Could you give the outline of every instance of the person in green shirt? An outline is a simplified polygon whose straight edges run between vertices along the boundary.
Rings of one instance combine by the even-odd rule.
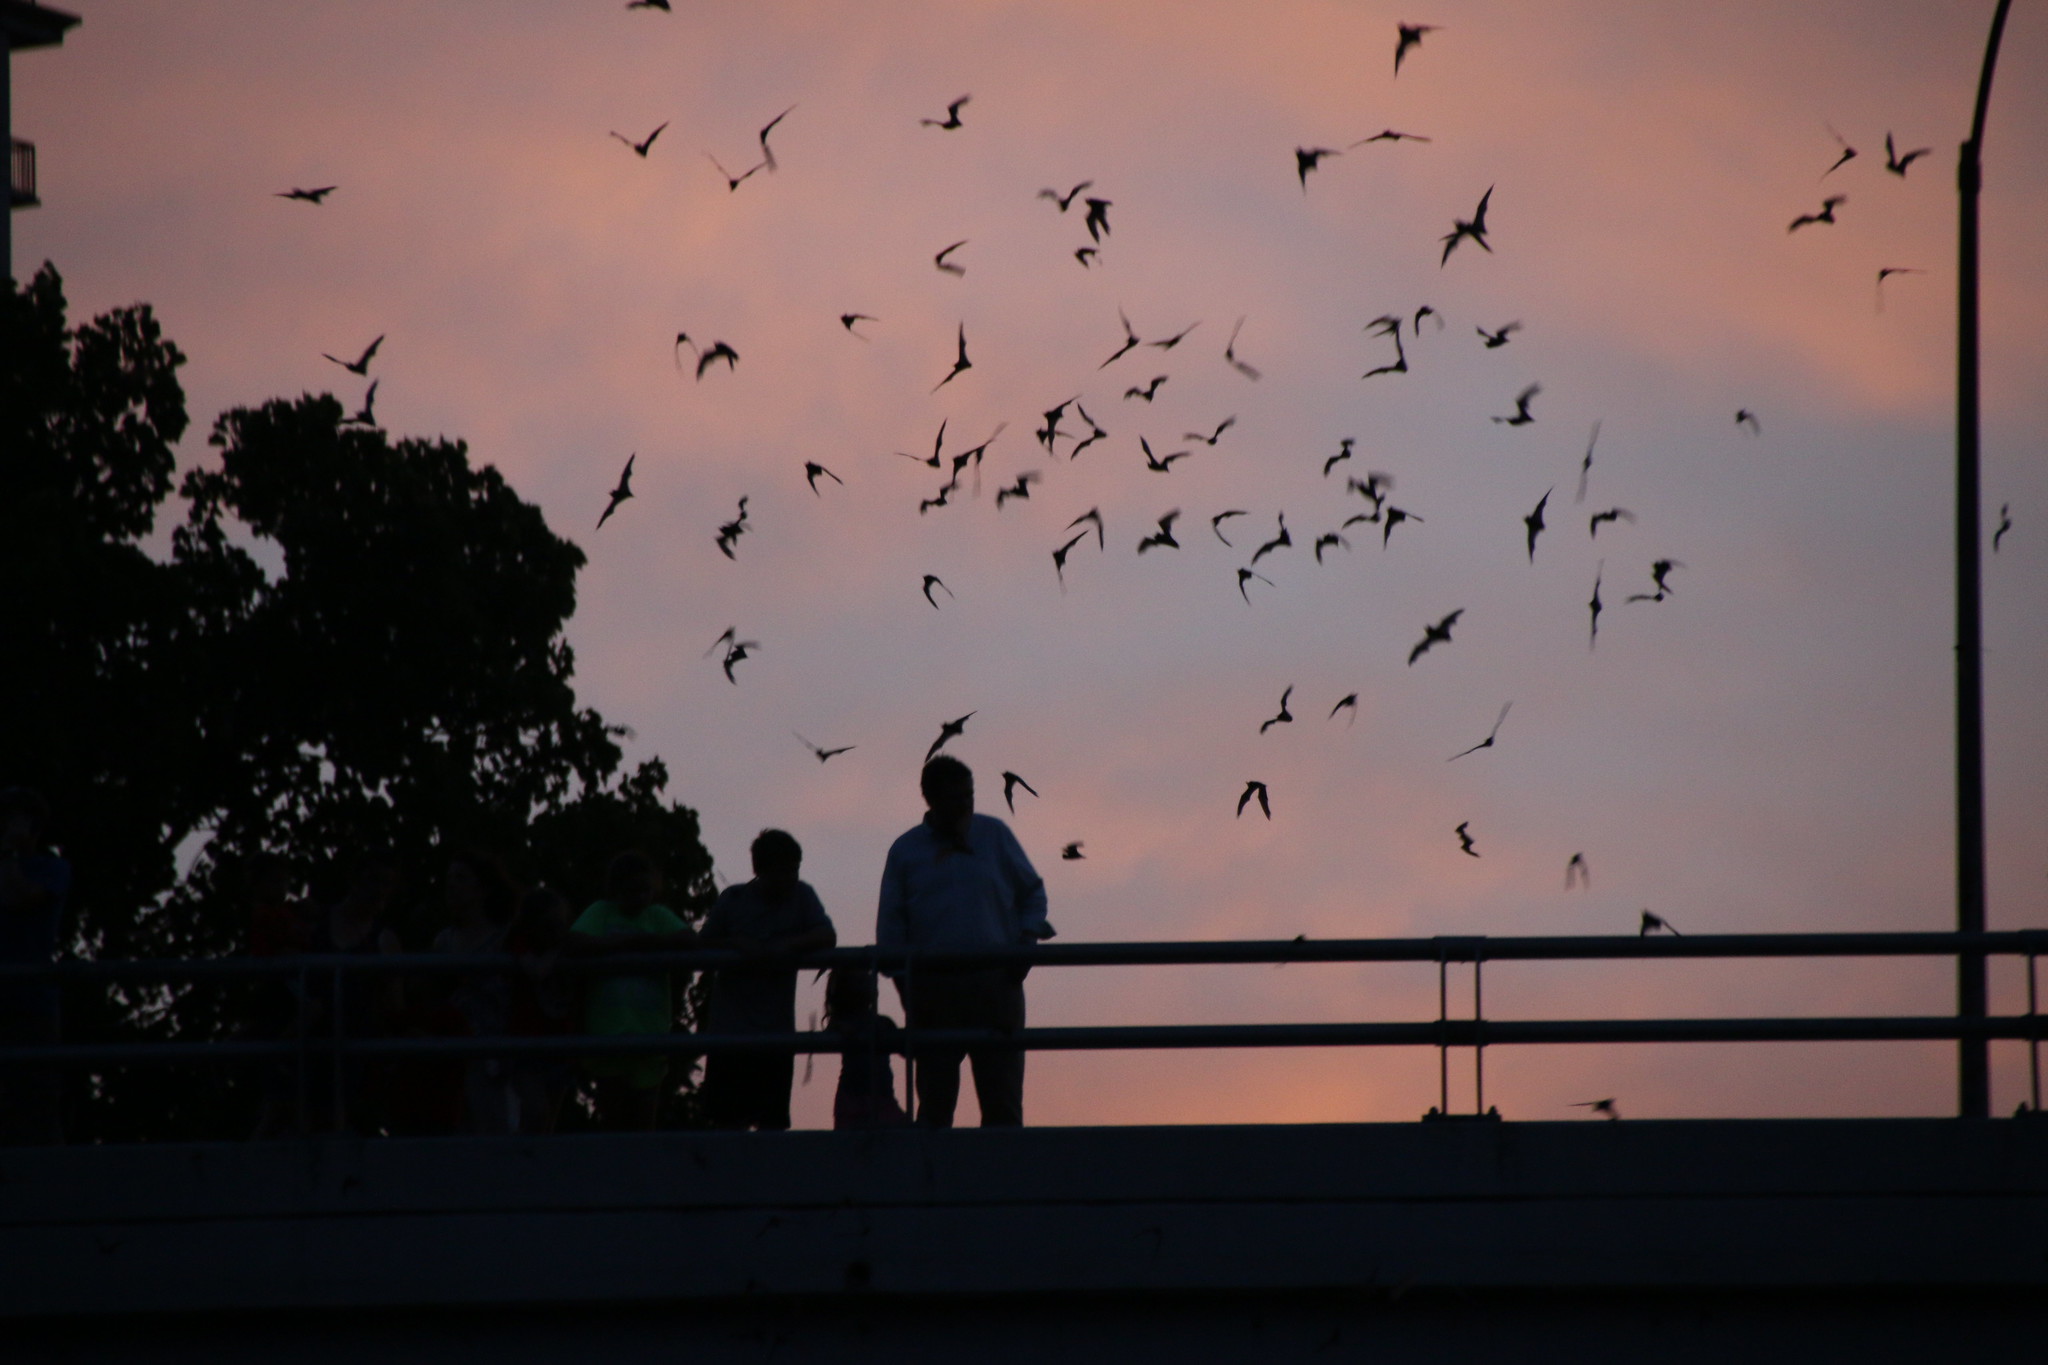
[[[578,956],[683,950],[695,946],[697,936],[675,912],[659,901],[663,883],[659,870],[646,855],[629,850],[614,857],[606,872],[606,898],[592,903],[572,925],[566,951]],[[641,1035],[670,1033],[673,1024],[673,997],[669,975],[590,976],[585,991],[585,1032],[594,1035]],[[661,1090],[670,1065],[664,1055],[588,1058],[584,1066],[592,1078],[600,1122],[609,1129],[650,1130],[656,1126]]]

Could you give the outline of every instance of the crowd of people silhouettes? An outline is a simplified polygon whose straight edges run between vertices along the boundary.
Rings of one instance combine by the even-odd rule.
[[[800,960],[836,946],[839,937],[816,891],[800,877],[804,850],[789,832],[767,828],[752,842],[752,879],[725,887],[697,929],[665,902],[662,869],[641,850],[623,850],[609,860],[601,897],[578,912],[552,887],[520,888],[490,851],[459,847],[445,855],[431,935],[400,921],[401,866],[388,852],[364,855],[343,895],[322,907],[295,897],[292,868],[282,856],[260,855],[245,868],[245,951],[252,957],[376,958],[412,951],[496,961],[437,973],[356,966],[263,978],[238,1011],[244,1038],[302,1043],[295,1056],[261,1065],[256,1139],[299,1133],[533,1135],[552,1133],[571,1102],[603,1130],[651,1130],[662,1123],[664,1097],[677,1091],[671,1053],[633,1045],[574,1056],[574,1048],[453,1057],[426,1052],[367,1056],[321,1045],[333,1039],[646,1038],[672,1033],[688,974],[633,963],[608,972],[601,958],[694,949],[731,950],[740,960],[708,972],[699,1031],[720,1038],[794,1033]],[[1051,936],[1043,884],[1006,823],[974,811],[974,777],[964,762],[941,754],[921,770],[925,817],[890,846],[882,876],[875,944],[961,953],[1029,945]],[[917,1051],[914,1107],[899,1101],[893,1057],[908,1055],[902,1029],[883,1012],[874,970],[846,963],[830,969],[824,1023],[841,1044],[834,1127],[867,1128],[953,1124],[962,1061],[970,1061],[984,1127],[1022,1124],[1023,1050],[999,1045]],[[0,798],[0,962],[37,966],[57,959],[71,868],[43,845],[50,812],[35,792],[11,787]],[[1024,1027],[1024,969],[938,966],[891,974],[911,1028],[1011,1031]],[[795,1055],[784,1048],[711,1050],[696,1090],[695,1120],[716,1128],[774,1131],[790,1128]],[[0,1065],[0,1102],[10,1142],[61,1142],[61,1077],[51,1065]],[[52,984],[0,982],[0,1046],[59,1040],[58,992]]]

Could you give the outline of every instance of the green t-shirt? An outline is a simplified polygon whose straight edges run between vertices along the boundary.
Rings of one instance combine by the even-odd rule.
[[[586,985],[585,1031],[593,1035],[654,1034],[671,1032],[673,1012],[670,978],[665,974],[647,976],[593,976]],[[631,915],[613,901],[601,900],[590,905],[573,924],[572,931],[591,935],[676,933],[685,930],[685,923],[665,905],[654,903]],[[659,1084],[669,1068],[667,1058],[659,1056],[595,1058],[585,1063],[593,1075],[622,1078],[642,1088]]]

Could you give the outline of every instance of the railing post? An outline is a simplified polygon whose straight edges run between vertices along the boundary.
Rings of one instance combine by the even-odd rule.
[[[2039,1115],[2041,1111],[2040,1035],[2036,972],[2036,954],[2030,952],[2027,956],[2028,1001],[2031,1098],[2031,1107],[2034,1114]]]
[[[332,1125],[337,1136],[345,1131],[347,1119],[343,1071],[344,1059],[343,1047],[344,1031],[343,1023],[344,1005],[343,994],[345,973],[338,960],[332,968],[332,986],[330,1012]]]
[[[1475,1003],[1474,1008],[1475,1092],[1475,1114],[1484,1116],[1485,1111],[1483,1080],[1483,1053],[1484,1045],[1481,971],[1484,947],[1483,942],[1475,946],[1473,963]]]
[[[1449,1044],[1447,1022],[1447,965],[1446,950],[1440,938],[1437,942],[1438,958],[1439,1001],[1438,1036],[1440,1084],[1440,1099],[1438,1114],[1448,1117],[1450,1111],[1448,1103],[1448,1050]]]
[[[306,1017],[306,1009],[309,998],[309,969],[302,963],[298,969],[293,1033],[296,1044],[295,1069],[295,1102],[297,1129],[302,1137],[311,1135],[310,1108],[310,1040]]]

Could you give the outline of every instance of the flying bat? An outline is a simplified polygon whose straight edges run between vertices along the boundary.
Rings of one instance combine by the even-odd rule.
[[[1682,936],[1667,920],[1645,908],[1641,913],[1639,937],[1646,937],[1655,932],[1661,930],[1674,936]]]
[[[1063,571],[1067,556],[1074,546],[1084,539],[1086,534],[1085,529],[1063,545],[1052,552],[1052,556],[1062,591],[1064,591]]]
[[[880,321],[874,317],[857,313],[841,314],[839,319],[843,326],[848,332],[865,341],[867,338],[856,330],[855,323],[861,321]]]
[[[1737,411],[1734,419],[1737,427],[1746,427],[1752,436],[1760,436],[1760,424],[1755,414],[1751,411],[1745,408]]]
[[[385,338],[381,333],[362,353],[356,361],[349,362],[327,353],[322,353],[324,357],[360,377],[367,377],[369,365]]]
[[[1892,132],[1887,131],[1885,140],[1886,156],[1886,170],[1902,178],[1906,175],[1907,169],[1914,160],[1931,153],[1932,148],[1921,148],[1910,151],[1901,156],[1895,152]]]
[[[1471,220],[1455,219],[1453,231],[1441,239],[1444,244],[1444,250],[1440,262],[1440,269],[1447,261],[1449,256],[1462,241],[1469,239],[1485,251],[1492,253],[1486,237],[1488,230],[1486,219],[1493,186],[1483,195]]]
[[[1233,545],[1222,535],[1221,524],[1227,519],[1248,514],[1244,509],[1231,509],[1220,513],[1211,518],[1212,530],[1218,539],[1227,546]]]
[[[760,170],[768,168],[767,161],[757,163],[738,176],[734,176],[708,150],[705,154],[728,184],[729,192],[736,191],[739,186]]]
[[[920,118],[920,125],[948,130],[957,129],[963,126],[960,116],[960,111],[971,99],[971,95],[964,95],[950,103],[947,107],[946,119]]]
[[[1575,852],[1568,861],[1565,873],[1565,887],[1567,891],[1572,890],[1576,880],[1581,889],[1590,890],[1590,875],[1588,866],[1583,852]]]
[[[609,134],[630,148],[640,157],[644,159],[658,136],[669,124],[665,121],[638,143],[614,130]]]
[[[747,505],[749,499],[743,495],[739,500],[735,518],[719,527],[716,540],[719,550],[729,559],[736,559],[733,548],[738,538],[749,529]]]
[[[1994,553],[1998,552],[2003,538],[2011,530],[2013,525],[2009,513],[2009,503],[2002,503],[2000,509],[2000,523],[1993,536],[1991,542]]]
[[[1824,179],[1858,155],[1858,150],[1849,145],[1843,137],[1830,125],[1825,125],[1841,149],[1841,154],[1819,178]]]
[[[1802,227],[1813,224],[1835,224],[1834,210],[1839,205],[1846,202],[1847,195],[1833,195],[1824,199],[1822,208],[1816,213],[1799,215],[1788,226],[1788,233],[1796,231]]]
[[[1394,61],[1394,70],[1397,78],[1403,60],[1410,50],[1419,47],[1424,35],[1430,32],[1438,31],[1439,26],[1429,25],[1411,25],[1402,23],[1397,25],[1398,30],[1397,45]]]
[[[1521,329],[1523,325],[1520,321],[1514,321],[1500,327],[1497,331],[1489,332],[1482,326],[1475,329],[1478,335],[1484,339],[1485,349],[1496,349],[1508,344],[1511,334]]]
[[[1454,761],[1482,749],[1493,747],[1500,729],[1512,705],[1511,700],[1502,707],[1494,726],[1485,739],[1465,750],[1453,755],[1446,761]]]
[[[1475,858],[1481,856],[1476,850],[1474,842],[1469,833],[1469,821],[1458,824],[1454,831],[1460,842],[1462,852]]]
[[[1305,193],[1307,174],[1319,168],[1319,163],[1325,158],[1342,154],[1335,149],[1318,147],[1314,148],[1303,148],[1297,147],[1294,153],[1297,165],[1297,170],[1303,192]]]
[[[1451,643],[1453,626],[1462,615],[1463,608],[1453,611],[1436,623],[1425,626],[1425,636],[1411,650],[1408,660],[1410,666],[1425,653],[1430,651],[1437,643]]]
[[[1313,545],[1313,552],[1317,564],[1321,566],[1324,548],[1335,546],[1350,549],[1349,542],[1339,532],[1329,532],[1318,536]]]
[[[1337,453],[1328,457],[1322,467],[1323,477],[1327,478],[1335,464],[1352,458],[1353,448],[1355,437],[1340,438],[1340,448]]]
[[[1384,129],[1378,133],[1350,144],[1350,149],[1376,142],[1386,141],[1395,142],[1406,140],[1429,143],[1432,139],[1426,136],[1416,135],[1389,129]]]
[[[1036,197],[1054,202],[1062,213],[1067,212],[1074,200],[1083,190],[1093,186],[1092,180],[1085,180],[1074,186],[1063,195],[1056,190],[1049,188],[1040,190]]]
[[[294,188],[287,191],[274,193],[272,197],[281,197],[310,203],[317,206],[322,205],[326,196],[332,193],[338,186],[331,185],[312,189]]]
[[[1113,201],[1097,198],[1089,198],[1084,201],[1088,211],[1084,225],[1090,233],[1091,241],[1099,243],[1101,239],[1110,235],[1110,227],[1108,219],[1108,209],[1113,206]]]
[[[1153,401],[1159,389],[1170,376],[1157,375],[1146,386],[1134,386],[1128,389],[1123,396],[1127,400],[1136,397],[1149,403]]]
[[[1526,529],[1529,561],[1533,563],[1534,547],[1539,536],[1545,528],[1544,511],[1553,488],[1545,493],[1531,513],[1523,518]]]
[[[1256,798],[1263,814],[1268,821],[1272,819],[1268,790],[1265,783],[1255,780],[1249,780],[1237,804],[1236,814],[1240,818],[1246,806],[1252,799]]]
[[[1284,512],[1277,514],[1277,532],[1275,537],[1259,546],[1251,558],[1251,563],[1255,565],[1265,555],[1279,548],[1290,547],[1293,543],[1284,519]]]
[[[1601,428],[1601,420],[1597,419],[1593,425],[1581,467],[1577,492],[1575,496],[1575,505],[1583,503],[1587,489],[1587,485],[1595,447]]]
[[[1593,590],[1593,594],[1588,604],[1590,615],[1589,652],[1596,647],[1599,617],[1604,608],[1601,596],[1601,588],[1604,575],[1604,559],[1596,568],[1596,580]]]
[[[1288,706],[1294,686],[1290,685],[1283,691],[1278,713],[1261,724],[1258,732],[1262,735],[1275,724],[1293,723],[1294,718]]]
[[[1137,544],[1137,553],[1142,554],[1151,547],[1158,547],[1179,549],[1180,545],[1173,535],[1172,529],[1180,514],[1179,509],[1174,509],[1158,519],[1156,533],[1146,536]]]
[[[1083,846],[1082,841],[1076,841],[1067,844],[1062,848],[1061,855],[1062,860],[1084,860],[1084,856],[1080,851]]]
[[[1013,772],[1005,771],[1002,775],[1004,786],[1004,798],[1009,811],[1014,815],[1014,790],[1020,786],[1033,797],[1040,796],[1026,779]]]
[[[1091,508],[1089,511],[1075,518],[1066,529],[1071,530],[1085,522],[1092,522],[1098,534],[1098,549],[1106,549],[1106,535],[1102,518],[1098,508]]]
[[[1248,589],[1248,582],[1255,578],[1269,586],[1274,586],[1271,580],[1249,568],[1241,568],[1236,572],[1241,595],[1249,606]]]
[[[815,462],[806,462],[804,466],[805,477],[814,495],[818,493],[816,481],[820,475],[829,478],[834,482],[844,487],[844,481],[822,464]]]
[[[933,389],[933,393],[949,384],[958,374],[973,366],[968,356],[964,335],[964,323],[959,325],[957,357],[950,371]]]
[[[793,105],[780,112],[759,130],[758,139],[762,151],[763,159],[762,164],[772,173],[779,169],[769,141],[769,135],[775,128],[797,106]]]
[[[1170,472],[1171,465],[1174,461],[1190,457],[1191,451],[1172,452],[1163,457],[1156,457],[1145,437],[1141,436],[1140,441],[1145,459],[1147,469],[1156,472]]]
[[[968,239],[963,239],[946,247],[934,256],[934,264],[939,271],[964,277],[964,267],[947,261],[947,255],[968,243]]]
[[[942,728],[940,734],[930,747],[924,760],[927,764],[950,740],[963,734],[967,722],[975,712],[971,711],[955,720],[942,723]]]
[[[374,403],[380,381],[373,381],[366,393],[362,408],[355,414],[345,419],[343,424],[375,426]]]
[[[1262,377],[1261,372],[1254,367],[1238,359],[1234,350],[1234,344],[1246,318],[1240,317],[1234,327],[1224,353],[1225,360],[1240,373],[1250,380],[1257,381]]]
[[[594,529],[600,529],[622,502],[634,496],[630,486],[630,481],[637,452],[631,454],[621,473],[617,486],[610,493],[609,500]]]
[[[1142,341],[1132,328],[1123,310],[1119,306],[1118,315],[1125,333],[1125,339],[1122,345],[1107,359],[1099,365],[1098,369],[1105,368],[1126,353],[1140,345]]]
[[[1013,484],[998,489],[995,495],[995,505],[999,511],[1005,502],[1011,498],[1030,499],[1030,485],[1039,479],[1039,473],[1033,469],[1021,472]]]
[[[1529,410],[1529,404],[1541,391],[1541,384],[1531,383],[1515,399],[1516,412],[1507,416],[1493,416],[1491,420],[1496,423],[1517,426],[1530,424],[1535,420]]]
[[[1625,520],[1633,524],[1636,519],[1634,514],[1625,508],[1615,507],[1592,514],[1589,520],[1589,537],[1596,540],[1599,525]]]
[[[1351,693],[1340,699],[1332,708],[1326,719],[1333,719],[1337,712],[1348,708],[1350,713],[1347,719],[1347,725],[1354,723],[1357,714],[1358,698],[1356,693]]]
[[[939,579],[937,575],[927,573],[923,578],[922,591],[929,604],[936,609],[937,605],[931,593],[934,587],[947,591],[950,599],[957,600],[952,590]]]
[[[828,749],[818,746],[797,732],[792,732],[817,758],[822,764],[834,756],[848,752],[858,746],[851,745]]]
[[[729,372],[735,372],[738,353],[725,341],[715,341],[712,346],[699,353],[696,367],[695,376],[699,381],[708,369],[719,360],[724,360],[728,365]]]

